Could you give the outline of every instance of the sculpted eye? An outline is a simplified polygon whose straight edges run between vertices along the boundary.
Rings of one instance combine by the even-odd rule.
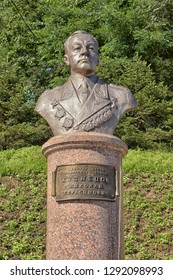
[[[79,51],[81,48],[81,46],[76,46],[72,49],[75,51]]]
[[[88,50],[89,49],[91,51],[95,52],[95,48],[93,45],[89,46]]]

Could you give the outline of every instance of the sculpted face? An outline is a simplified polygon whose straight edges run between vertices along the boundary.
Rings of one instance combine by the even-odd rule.
[[[70,39],[67,46],[65,56],[64,56],[66,64],[70,66],[71,68],[71,74],[76,73],[81,74],[85,76],[90,76],[94,74],[95,74],[95,70],[98,64],[99,59],[98,52],[98,46],[97,44],[92,37],[88,34],[77,34],[70,38]]]

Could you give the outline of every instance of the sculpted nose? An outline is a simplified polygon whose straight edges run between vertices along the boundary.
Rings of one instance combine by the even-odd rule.
[[[88,54],[88,50],[84,45],[82,49],[82,54]]]

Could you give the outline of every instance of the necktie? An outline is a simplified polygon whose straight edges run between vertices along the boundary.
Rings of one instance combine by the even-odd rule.
[[[85,103],[85,102],[87,99],[89,95],[90,91],[89,92],[89,87],[87,81],[84,79],[83,79],[81,84],[78,90],[79,96],[79,98],[82,104]]]

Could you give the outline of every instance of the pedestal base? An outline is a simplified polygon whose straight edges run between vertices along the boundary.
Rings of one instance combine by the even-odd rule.
[[[44,154],[47,158],[48,162],[48,183],[47,206],[47,233],[46,258],[53,260],[70,260],[74,259],[93,260],[124,259],[123,224],[122,201],[123,197],[121,177],[121,166],[122,158],[127,152],[127,146],[119,139],[113,136],[99,133],[73,133],[68,135],[55,136],[45,143],[42,148]],[[73,200],[57,202],[54,196],[52,196],[53,175],[58,166],[70,165],[68,164],[93,164],[111,166],[115,167],[116,173],[116,192],[115,201],[104,201],[83,199],[79,200]]]

